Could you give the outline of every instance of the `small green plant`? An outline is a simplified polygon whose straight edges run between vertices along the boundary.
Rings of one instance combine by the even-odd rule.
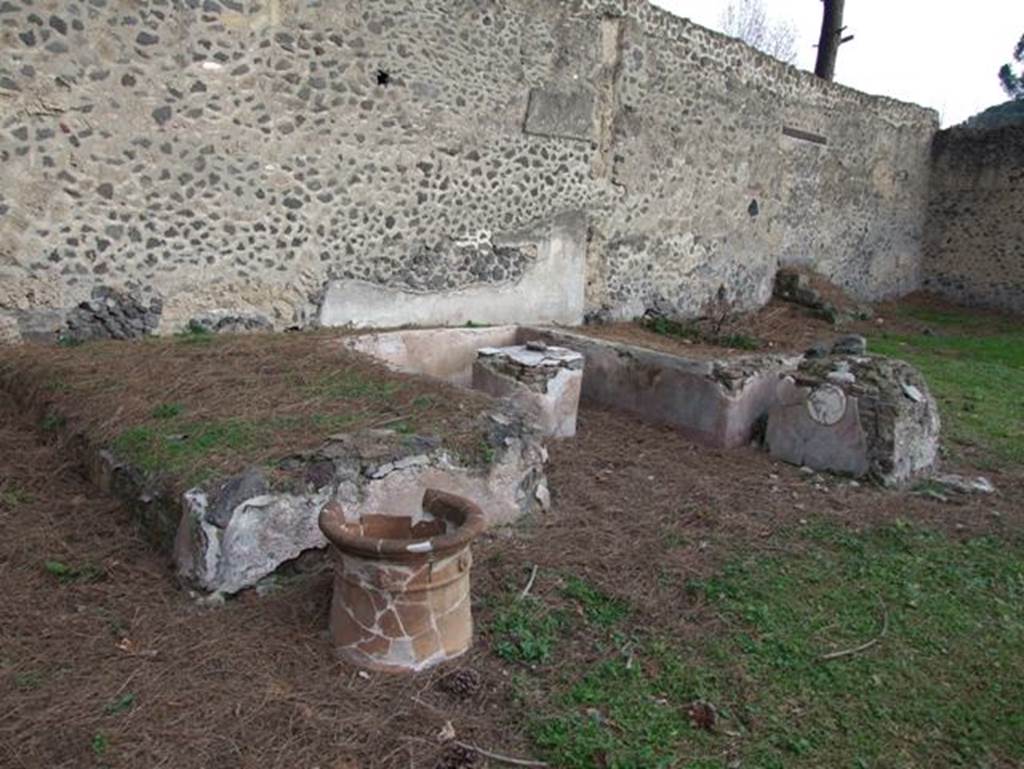
[[[135,695],[132,693],[127,693],[115,701],[108,704],[104,709],[106,714],[111,715],[117,715],[131,710],[135,702]]]
[[[57,343],[60,348],[72,348],[81,346],[84,343],[82,339],[70,335],[63,332],[58,338]]]
[[[493,464],[496,458],[496,449],[486,441],[482,440],[480,443],[480,455],[486,465]]]
[[[550,610],[542,601],[531,596],[521,598],[514,596],[507,599],[497,608],[490,627],[494,640],[493,646],[498,656],[507,661],[536,664],[546,662],[551,658],[555,644],[565,621],[559,612]]]
[[[57,578],[61,583],[84,582],[95,582],[104,578],[106,574],[103,568],[90,564],[78,568],[56,560],[46,560],[44,564],[44,570],[49,574]]]
[[[755,351],[761,349],[762,343],[754,337],[743,333],[731,333],[718,338],[717,343],[725,347],[732,349]]]
[[[182,405],[177,403],[165,403],[155,407],[151,413],[152,418],[164,420],[175,418],[181,414],[183,410]]]
[[[43,418],[40,424],[41,429],[46,432],[53,432],[63,429],[66,425],[66,417],[60,414],[53,412],[48,412]]]
[[[13,481],[0,488],[0,506],[10,509],[18,507],[24,504],[30,504],[34,499],[33,495],[23,489]]]
[[[93,737],[91,741],[91,748],[94,754],[98,757],[105,755],[109,748],[109,738],[101,732],[97,732]]]
[[[27,672],[19,673],[14,676],[15,685],[22,690],[33,690],[39,688],[42,684],[44,680],[44,675],[38,671],[29,671]]]
[[[185,330],[179,333],[175,334],[175,339],[179,342],[185,344],[205,345],[213,343],[216,335],[202,325],[194,321],[190,321]]]

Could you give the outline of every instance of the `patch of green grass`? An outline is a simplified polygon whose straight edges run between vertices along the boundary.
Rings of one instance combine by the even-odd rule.
[[[152,410],[151,415],[154,419],[159,419],[164,420],[174,418],[178,416],[182,413],[183,409],[182,405],[177,403],[165,403],[157,406]]]
[[[261,431],[260,426],[241,420],[180,423],[175,423],[161,429],[144,425],[128,429],[114,440],[113,447],[119,457],[147,471],[175,473],[193,471],[201,460],[214,452],[239,451],[251,447],[260,437]]]
[[[651,318],[644,318],[639,321],[641,326],[659,335],[690,340],[696,342],[702,338],[702,334],[699,328],[693,323],[687,323],[659,316]]]
[[[696,766],[700,764],[683,762],[681,746],[687,746],[687,753],[715,752],[713,738],[693,726],[688,715],[688,704],[719,691],[714,681],[703,680],[699,670],[685,665],[662,646],[650,648],[647,669],[637,662],[619,659],[602,661],[595,665],[558,698],[555,716],[535,718],[530,725],[530,733],[553,765],[567,769],[590,769],[594,767],[614,767],[618,769],[652,769],[659,767]]]
[[[566,619],[561,612],[552,609],[539,599],[532,596],[521,597],[508,595],[497,607],[490,626],[493,647],[498,656],[507,661],[534,664],[547,662],[551,659],[555,645],[561,632],[566,626]]]
[[[871,340],[870,347],[872,351],[906,360],[921,370],[939,403],[945,437],[955,443],[978,446],[998,460],[1024,463],[1024,329],[1013,332],[982,336],[912,336],[882,335]]]
[[[651,318],[643,318],[638,321],[641,326],[659,335],[740,350],[760,350],[763,345],[761,341],[750,335],[738,332],[726,333],[714,333],[707,331],[698,321],[681,321],[658,316]]]
[[[604,627],[609,627],[619,622],[627,616],[629,610],[626,603],[617,599],[610,597],[581,578],[574,576],[569,576],[566,580],[566,584],[563,593],[580,604],[588,620]]]
[[[362,399],[379,400],[388,400],[403,387],[401,382],[382,380],[357,371],[340,370],[329,375],[321,377],[306,387],[311,393],[321,397],[340,400]]]
[[[55,560],[46,560],[43,565],[45,571],[56,578],[62,583],[85,582],[85,583],[99,581],[106,576],[104,569],[93,564],[88,564],[81,566],[74,566]]]
[[[688,586],[723,620],[724,628],[682,649],[669,638],[648,638],[629,659],[605,659],[569,673],[567,684],[545,687],[547,702],[536,706],[529,730],[552,764],[568,768],[725,767],[735,760],[745,767],[758,767],[1009,766],[1024,761],[1024,654],[1024,538],[1008,542],[986,538],[962,542],[900,524],[857,535],[825,525],[802,527],[800,555],[754,556],[734,563],[715,578]],[[719,728],[709,733],[690,723],[688,706],[698,699],[715,704],[719,714]],[[825,654],[856,649],[875,638],[873,645],[829,660]]]
[[[1003,330],[1009,330],[1010,322],[990,315],[985,315],[974,312],[967,308],[957,308],[953,307],[940,309],[910,305],[903,305],[898,307],[897,311],[900,316],[936,326],[946,327],[958,329],[969,328],[976,329],[981,328],[1004,327]]]

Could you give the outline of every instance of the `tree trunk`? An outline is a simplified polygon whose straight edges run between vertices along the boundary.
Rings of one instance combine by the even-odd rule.
[[[836,60],[839,47],[842,43],[843,17],[845,0],[823,0],[824,4],[823,21],[819,41],[817,59],[815,70],[817,76],[830,81],[834,79]]]

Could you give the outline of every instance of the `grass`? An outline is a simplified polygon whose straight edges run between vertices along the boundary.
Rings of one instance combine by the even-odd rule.
[[[567,625],[567,620],[563,612],[550,608],[542,601],[532,596],[521,598],[516,595],[509,595],[499,600],[490,628],[493,647],[497,655],[507,662],[533,664],[549,662],[560,634]]]
[[[535,704],[529,731],[551,764],[568,769],[724,768],[735,765],[773,769],[785,767],[988,766],[1024,760],[1024,689],[1019,684],[1024,678],[1024,541],[975,540],[962,543],[908,526],[893,526],[855,535],[829,526],[812,527],[797,536],[806,544],[799,556],[757,556],[735,562],[714,579],[685,586],[720,615],[725,628],[684,649],[663,634],[648,634],[628,657],[614,641],[628,614],[584,611],[584,623],[573,635],[606,638],[604,659],[558,670],[539,690],[544,701]],[[712,702],[718,709],[719,726],[710,732],[690,722],[689,706],[696,701]],[[823,654],[854,647],[880,635],[883,624],[887,630],[873,648],[833,660],[822,659]],[[587,607],[594,595],[585,583],[566,589]],[[532,605],[530,617],[543,616],[543,607]],[[555,645],[547,650],[548,660],[558,657]]]
[[[904,359],[921,370],[940,405],[946,445],[980,447],[985,455],[983,463],[1001,462],[1024,463],[1024,329],[985,334],[979,333],[964,334],[962,330],[974,328],[954,314],[945,321],[956,326],[957,334],[949,330],[929,335],[905,335],[883,334],[871,340],[871,351]]]
[[[158,423],[129,428],[114,439],[113,448],[118,456],[145,471],[178,477],[190,484],[204,481],[213,473],[208,466],[209,459],[254,451],[262,443],[270,441],[274,432],[281,429],[302,430],[325,434],[342,430],[354,420],[354,415],[345,413],[319,414],[251,420],[234,419],[205,421],[175,420],[172,414],[158,409],[153,414]],[[411,425],[404,421],[390,426],[404,435],[414,431]]]

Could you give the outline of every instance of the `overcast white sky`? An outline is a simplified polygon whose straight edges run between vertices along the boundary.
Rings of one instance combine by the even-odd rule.
[[[860,90],[913,102],[939,110],[944,125],[956,124],[987,107],[1007,100],[996,79],[999,67],[1010,60],[1014,46],[1024,32],[1024,0],[847,0],[844,21],[856,39],[842,46],[837,61],[836,81]],[[813,70],[822,12],[821,0],[763,0],[771,18],[789,18],[797,28],[799,56],[796,65],[803,69]],[[717,29],[728,0],[652,0],[657,5],[704,26]]]

